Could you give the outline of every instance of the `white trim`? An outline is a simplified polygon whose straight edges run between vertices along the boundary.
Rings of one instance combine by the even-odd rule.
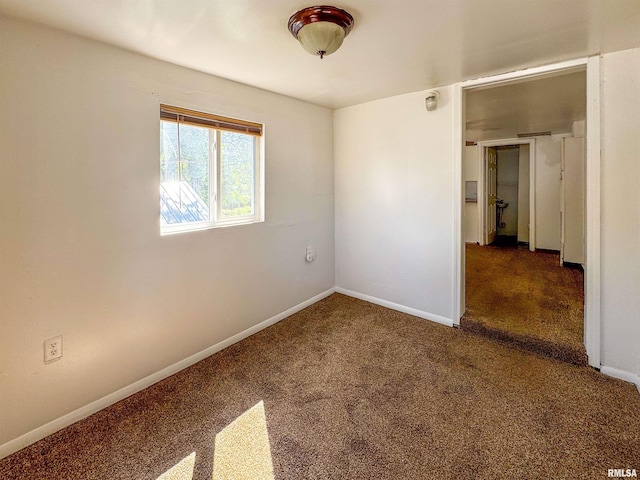
[[[585,57],[563,62],[520,70],[509,72],[488,77],[484,77],[468,80],[460,84],[463,89],[468,89],[474,87],[486,86],[490,85],[494,86],[500,83],[522,80],[545,74],[574,69],[582,69],[587,63],[588,58]]]
[[[600,136],[600,56],[589,57],[482,78],[470,80],[454,85],[454,100],[453,107],[457,110],[454,114],[454,141],[460,144],[454,147],[454,162],[461,165],[463,160],[461,145],[464,138],[458,138],[456,131],[464,131],[463,105],[455,102],[456,98],[463,98],[464,89],[478,88],[506,82],[514,82],[545,74],[556,72],[565,72],[572,69],[583,69],[586,65],[587,77],[587,119],[586,143],[587,147],[586,196],[587,227],[586,233],[585,290],[585,344],[589,365],[599,369],[601,360],[601,343],[600,280],[601,273],[600,258],[600,185],[601,177]],[[466,280],[462,275],[464,260],[464,251],[457,266],[457,277],[460,285]],[[454,169],[454,185],[462,182],[461,169]],[[457,218],[454,223],[457,228],[462,229],[462,218]],[[459,284],[453,291],[454,298],[463,289]],[[453,201],[463,204],[464,200],[461,195],[455,197]],[[461,232],[457,232],[456,238],[463,239]],[[462,207],[456,207],[455,212],[461,211]],[[535,237],[530,236],[530,241],[535,241]],[[459,303],[465,303],[463,297]]]
[[[478,181],[477,184],[477,208],[478,212],[477,233],[478,245],[484,246],[486,242],[486,238],[485,229],[483,221],[485,217],[485,204],[484,200],[485,198],[486,170],[487,170],[485,162],[483,149],[476,145],[476,156],[478,157],[476,160],[477,171],[476,173]]]
[[[0,446],[0,460],[9,455],[105,408],[138,392],[226,348],[282,320],[323,299],[335,292],[336,288],[331,288],[291,308],[191,356],[116,391],[20,436]]]
[[[640,392],[640,376],[633,373],[622,370],[617,369],[612,367],[603,366],[600,368],[600,372],[605,375],[625,381],[632,383],[636,385]]]
[[[453,278],[459,283],[453,287],[453,310],[452,315],[454,320],[451,324],[460,325],[460,319],[466,310],[465,301],[465,287],[466,279],[464,274],[465,256],[465,244],[462,229],[464,223],[462,218],[464,201],[462,194],[453,196],[453,212],[461,212],[453,221],[453,226],[457,231],[452,238],[457,239],[458,245],[453,245]],[[453,184],[462,185],[463,180],[462,175],[462,142],[464,142],[463,133],[465,129],[465,107],[464,103],[465,95],[463,83],[456,83],[453,87],[453,162],[461,167],[453,169]]]
[[[584,328],[585,334],[584,341],[589,364],[598,369],[601,363],[601,288],[600,284],[601,272],[601,162],[600,71],[600,56],[594,56],[588,59],[587,70],[586,147],[586,243],[585,274],[585,319]]]
[[[479,171],[478,172],[478,209],[478,226],[480,230],[479,237],[479,245],[485,246],[487,242],[487,206],[488,202],[487,197],[487,162],[485,148],[478,144],[477,152],[478,158],[477,162]]]
[[[335,287],[335,291],[342,294],[382,306],[387,308],[405,313],[424,319],[451,327],[454,325],[452,319],[420,310],[416,309],[364,294],[339,287]]]
[[[452,288],[453,294],[452,313],[453,325],[459,326],[461,317],[465,310],[465,275],[464,250],[465,246],[462,223],[464,199],[460,202],[453,201],[453,263]],[[454,110],[453,114],[454,158],[462,158],[463,126],[462,120],[465,116],[465,92],[456,85],[453,89],[453,102]],[[464,194],[463,183],[463,162],[454,162],[454,198],[462,198]]]
[[[529,146],[529,207],[530,207],[528,228],[529,227],[528,235],[529,245],[529,251],[534,252],[536,248],[536,191],[537,193],[536,184],[536,168],[537,164],[536,153],[536,143],[534,138],[534,142]]]
[[[486,167],[486,162],[485,149],[488,147],[529,144],[529,227],[529,251],[535,251],[536,231],[535,227],[536,209],[535,203],[536,199],[535,169],[536,163],[536,143],[535,138],[517,138],[515,139],[504,139],[478,142],[479,170],[478,201],[478,207],[480,238],[480,245],[486,244],[486,207],[485,203]]]

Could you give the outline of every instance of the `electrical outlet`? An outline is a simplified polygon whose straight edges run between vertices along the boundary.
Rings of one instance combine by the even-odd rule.
[[[45,363],[49,363],[53,361],[57,360],[62,357],[62,335],[54,337],[44,340],[44,359]]]

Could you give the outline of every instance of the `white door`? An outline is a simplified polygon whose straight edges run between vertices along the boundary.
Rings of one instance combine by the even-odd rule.
[[[567,263],[584,264],[585,228],[585,190],[584,143],[583,138],[568,137],[563,139],[561,181],[561,203],[561,264]]]
[[[486,208],[486,246],[492,243],[496,240],[497,230],[497,209],[496,205],[497,191],[497,150],[493,147],[488,147],[486,150],[486,163],[487,167],[486,172]]]

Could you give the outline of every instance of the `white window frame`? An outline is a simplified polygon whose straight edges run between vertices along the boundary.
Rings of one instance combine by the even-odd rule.
[[[234,226],[247,225],[264,221],[264,140],[264,126],[261,126],[262,135],[252,135],[254,148],[253,164],[253,214],[224,218],[222,214],[222,203],[219,199],[221,188],[221,163],[220,159],[221,151],[219,147],[221,140],[221,132],[225,130],[203,125],[198,128],[209,128],[209,181],[210,189],[208,202],[210,215],[210,220],[206,221],[163,225],[159,211],[160,232],[163,236],[172,234]],[[216,117],[228,120],[234,120],[202,112],[196,112],[189,110],[183,110],[187,112],[198,113],[204,116]],[[184,109],[162,105],[161,108],[173,108],[178,111]],[[167,121],[160,118],[160,122]]]

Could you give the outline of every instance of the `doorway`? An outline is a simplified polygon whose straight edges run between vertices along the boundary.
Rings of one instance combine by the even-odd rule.
[[[489,188],[483,180],[482,176],[491,177],[490,170],[480,170],[478,180],[477,205],[472,207],[478,212],[477,240],[475,244],[482,245],[495,244],[500,238],[502,232],[505,237],[510,237],[508,243],[512,245],[515,236],[516,246],[525,247],[533,251],[542,249],[544,253],[555,253],[560,251],[561,242],[560,235],[561,227],[560,216],[561,206],[559,201],[557,205],[558,215],[554,217],[546,215],[536,217],[535,207],[536,207],[535,195],[540,186],[540,179],[536,182],[536,162],[533,157],[539,148],[529,147],[532,154],[532,158],[529,171],[532,188],[529,193],[529,220],[528,225],[521,214],[523,205],[521,201],[523,196],[521,175],[523,171],[519,162],[517,170],[513,167],[509,173],[509,179],[504,180],[506,191],[511,190],[508,194],[515,200],[515,204],[500,197],[508,195],[498,192],[499,185],[498,176],[500,160],[496,159],[496,169],[495,214],[492,213],[493,204],[490,196],[486,196],[482,189]],[[470,138],[465,135],[465,127],[478,130],[483,127],[482,122],[486,122],[486,118],[474,119],[471,125],[464,115],[466,106],[464,99],[470,91],[477,89],[487,89],[499,83],[503,86],[507,85],[514,80],[518,83],[524,83],[535,82],[546,75],[555,76],[562,76],[578,72],[585,76],[585,70],[593,71],[593,67],[586,68],[588,62],[585,60],[542,69],[533,76],[531,71],[524,72],[497,77],[467,83],[460,86],[458,101],[460,105],[461,118],[458,120],[461,126],[460,141],[465,140],[467,147],[460,153],[461,163],[464,158],[464,163],[460,173],[466,189],[465,169],[468,171],[467,150],[471,143],[476,145],[477,158],[484,158],[485,152],[492,152],[495,147],[496,157],[500,149],[511,150],[511,155],[514,156],[516,151],[521,151],[518,143],[510,144],[502,140],[491,141],[495,144],[491,146],[476,142],[470,142]],[[597,302],[596,298],[587,296],[587,312],[586,321],[581,323],[585,332],[580,334],[580,345],[586,344],[590,352],[589,359],[589,364],[599,363],[599,347],[598,342],[594,340],[593,335],[599,325],[599,318],[589,311],[589,306]],[[465,309],[463,302],[466,296],[464,282],[466,278],[465,271],[465,259],[467,254],[465,242],[461,242],[460,259],[460,275],[461,283],[459,292],[461,303],[459,309],[461,316]],[[536,238],[536,227],[546,222],[550,225],[554,222],[558,234],[556,243],[550,244],[549,240],[550,236],[548,231],[543,228],[540,241],[541,245],[537,245]],[[461,217],[460,226],[466,229],[460,232],[460,239],[469,243],[467,226],[470,222],[467,213],[469,205],[468,200],[461,205]],[[533,132],[532,138],[518,138],[518,142],[535,145],[535,140],[540,137],[549,136],[550,132]],[[486,236],[491,234],[491,229],[487,230],[485,226],[493,224],[495,218],[495,239]],[[587,202],[597,193],[596,189],[587,190]],[[587,184],[593,184],[593,178],[598,171],[591,169],[592,179],[587,178]],[[588,112],[584,112],[583,119],[593,116],[593,108]],[[599,138],[587,138],[587,145],[594,144]],[[541,160],[545,166],[549,161],[545,151]],[[594,245],[588,245],[592,251],[599,249],[599,245],[596,241]],[[588,161],[594,163],[593,150]],[[589,264],[589,256],[584,261],[583,265]],[[583,85],[583,96],[587,89]],[[591,95],[597,97],[591,88]],[[545,204],[540,199],[537,204]],[[561,139],[552,139],[561,143]],[[592,137],[597,136],[592,130]],[[591,327],[586,326],[590,321]],[[587,239],[591,238],[587,232]],[[526,233],[530,235],[526,240]],[[558,258],[557,265],[561,263]],[[488,202],[483,202],[486,197]],[[558,199],[560,195],[558,187]],[[517,175],[518,181],[514,180]],[[548,197],[544,194],[543,199]],[[558,168],[560,163],[558,158]],[[512,208],[511,213],[508,208]]]
[[[467,146],[470,155],[477,158],[477,168],[473,158],[466,166],[471,169],[478,169],[480,205],[477,211],[478,245],[488,245],[523,246],[535,251],[535,223],[530,220],[535,217],[535,184],[535,167],[535,139],[513,139],[494,141],[481,141],[475,146]],[[465,235],[467,243],[473,243],[472,235]]]

